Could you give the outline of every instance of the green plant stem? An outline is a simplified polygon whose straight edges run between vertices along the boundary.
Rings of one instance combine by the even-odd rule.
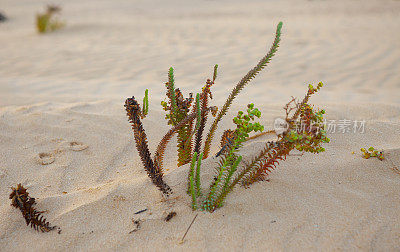
[[[244,76],[235,87],[230,94],[223,107],[219,112],[212,125],[207,136],[203,152],[204,153],[203,158],[207,158],[209,154],[211,142],[218,124],[221,119],[227,112],[234,99],[239,93],[246,85],[250,81],[268,64],[276,52],[279,46],[280,38],[281,34],[282,22],[280,22],[277,27],[275,39],[273,44],[269,51],[259,62],[259,63]]]
[[[143,116],[146,116],[148,113],[148,104],[149,106],[148,97],[148,89],[145,90],[145,95],[143,99],[143,113],[142,111]]]
[[[174,79],[174,69],[171,67],[170,67],[168,75],[168,80],[169,78],[168,85],[169,83],[168,87],[170,95],[171,105],[171,120],[174,126],[176,124],[177,110],[176,96],[175,92]]]
[[[232,161],[235,157],[234,153],[239,145],[240,144],[239,139],[235,139],[233,145],[232,144],[228,150],[228,152],[220,165],[219,171],[216,179],[212,187],[211,188],[209,195],[206,201],[205,208],[209,211],[213,212],[216,206],[215,203],[216,193],[220,183],[227,169],[227,167],[233,163]]]
[[[202,195],[201,190],[200,172],[201,168],[201,164],[203,153],[201,153],[197,161],[196,172],[195,180],[196,184],[196,193],[199,198]],[[197,157],[197,152],[195,152],[195,153]]]
[[[217,77],[217,73],[218,65],[217,63],[214,67],[213,79],[213,83],[216,79]]]
[[[190,168],[189,179],[189,192],[192,198],[192,208],[194,211],[197,207],[196,204],[197,202],[196,197],[197,195],[194,183],[195,171],[195,166],[197,157],[197,153],[195,152],[192,159]]]
[[[237,158],[229,171],[227,176],[226,176],[222,191],[215,201],[215,207],[219,208],[220,207],[222,206],[225,199],[228,193],[230,192],[229,187],[229,183],[233,175],[236,171],[238,166],[240,163],[242,159],[242,156],[237,157]]]

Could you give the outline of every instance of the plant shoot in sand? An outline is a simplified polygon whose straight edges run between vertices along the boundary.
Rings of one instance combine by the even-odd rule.
[[[44,33],[53,31],[61,28],[65,26],[65,23],[60,21],[59,20],[57,16],[60,14],[61,10],[62,9],[58,6],[54,5],[48,5],[46,11],[47,12],[37,14],[36,17],[36,27],[38,32],[40,33]]]
[[[163,110],[167,112],[166,119],[171,128],[161,140],[152,159],[147,143],[147,137],[141,121],[148,114],[148,91],[146,90],[142,109],[134,97],[128,98],[125,103],[125,107],[134,132],[136,146],[144,166],[150,178],[164,195],[168,195],[172,192],[169,186],[163,181],[163,157],[167,145],[173,136],[177,133],[178,167],[190,163],[190,169],[188,177],[188,192],[192,199],[192,208],[206,210],[211,212],[223,205],[226,197],[238,183],[247,187],[254,182],[263,180],[280,160],[284,160],[291,150],[296,149],[300,151],[316,153],[324,151],[320,144],[329,142],[322,123],[324,110],[316,110],[308,103],[310,96],[316,92],[323,86],[320,82],[316,88],[309,84],[308,92],[302,101],[291,100],[285,107],[286,115],[285,121],[287,125],[286,129],[281,133],[276,141],[267,143],[264,149],[250,160],[245,162],[238,153],[244,142],[266,133],[250,137],[251,132],[261,132],[265,128],[259,123],[254,121],[261,116],[261,112],[252,104],[248,104],[246,112],[239,111],[233,122],[237,125],[235,129],[226,130],[221,137],[221,149],[217,154],[219,160],[214,179],[206,193],[202,190],[200,179],[201,161],[209,156],[213,138],[219,122],[229,109],[233,101],[238,94],[270,61],[278,49],[281,35],[282,21],[277,27],[274,41],[268,53],[237,84],[218,113],[217,107],[209,106],[209,101],[212,97],[211,88],[214,84],[217,77],[218,65],[215,65],[212,79],[208,79],[200,92],[193,99],[193,92],[186,99],[178,87],[176,89],[173,67],[168,71],[168,81],[165,85],[167,100],[161,102]],[[208,132],[202,149],[203,135],[208,115],[210,111],[215,118]]]
[[[19,183],[16,188],[12,187],[12,192],[9,197],[12,201],[11,205],[20,210],[25,220],[27,225],[29,225],[33,228],[38,231],[44,232],[48,232],[54,229],[57,226],[50,226],[50,223],[45,221],[47,220],[41,215],[44,211],[38,211],[33,207],[36,203],[34,198],[30,197],[26,189]]]

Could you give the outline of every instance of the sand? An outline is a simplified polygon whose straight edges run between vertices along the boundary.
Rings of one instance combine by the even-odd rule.
[[[122,1],[51,1],[61,4],[66,27],[53,33],[38,35],[34,28],[34,15],[45,7],[46,1],[1,0],[0,9],[10,20],[0,24],[0,204],[0,251],[188,250],[210,251],[223,250],[353,250],[400,251],[400,174],[395,170],[400,168],[400,31],[400,1],[293,1]],[[284,116],[283,105],[289,101],[291,96],[302,97],[309,83],[325,82],[325,86],[311,101],[327,110],[327,120],[365,121],[365,131],[330,132],[331,143],[325,145],[326,152],[316,155],[290,156],[269,176],[270,181],[253,184],[249,189],[238,187],[228,196],[225,206],[211,214],[192,211],[186,189],[188,166],[176,167],[176,139],[169,145],[164,163],[168,169],[164,177],[175,193],[166,201],[147,176],[136,150],[131,129],[123,108],[124,100],[133,95],[141,99],[147,87],[150,92],[150,112],[144,123],[152,153],[168,127],[160,103],[164,99],[168,68],[175,67],[176,84],[184,93],[200,91],[206,79],[211,77],[213,64],[219,64],[219,76],[213,88],[213,105],[221,106],[232,88],[263,55],[272,43],[274,30],[279,20],[284,22],[282,42],[277,54],[268,67],[241,93],[228,114],[219,126],[217,136],[233,125],[231,119],[238,109],[253,101],[263,114],[261,121],[269,130],[275,118]],[[39,233],[26,226],[20,212],[10,206],[9,193],[18,182],[24,184],[49,222],[61,228],[61,232]],[[202,186],[207,186],[214,173],[213,168],[218,159],[211,157],[203,161]],[[371,146],[385,151],[385,161],[362,158],[360,148]],[[249,142],[241,153],[249,160],[268,138],[264,137]],[[184,241],[179,242],[196,213],[199,214]],[[178,214],[167,223],[163,220],[171,210]],[[141,227],[136,233],[134,221],[140,219]],[[216,140],[211,151],[214,155],[219,149]],[[134,214],[144,208],[146,212]]]

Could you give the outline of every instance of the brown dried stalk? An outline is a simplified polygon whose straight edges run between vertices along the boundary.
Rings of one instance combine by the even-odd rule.
[[[132,128],[134,132],[134,136],[136,144],[137,149],[141,158],[143,164],[148,174],[152,181],[159,189],[164,195],[168,195],[172,192],[170,188],[163,180],[163,175],[162,171],[159,166],[154,164],[148,147],[146,134],[144,130],[143,125],[140,119],[141,111],[139,104],[132,95],[132,98],[128,98],[125,103],[125,106],[129,120],[132,125]]]
[[[37,231],[46,232],[53,230],[57,226],[50,226],[50,223],[45,221],[47,220],[41,215],[44,211],[36,211],[34,207],[36,203],[34,198],[30,197],[26,189],[19,183],[16,188],[12,187],[11,189],[13,190],[9,197],[12,201],[11,205],[20,210],[26,222],[27,226],[29,225]]]
[[[203,89],[202,93],[200,95],[201,111],[204,112],[208,107],[208,98],[209,96],[212,100],[212,96],[210,88],[214,83],[215,82],[208,79],[204,88]],[[195,145],[194,152],[200,153],[200,151],[202,140],[202,136],[207,120],[207,113],[202,113],[205,115],[201,117],[200,125],[196,133],[195,138]]]

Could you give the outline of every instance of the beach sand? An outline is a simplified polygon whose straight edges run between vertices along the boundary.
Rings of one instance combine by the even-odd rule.
[[[400,1],[389,0],[375,1],[195,1],[122,1],[89,0],[51,1],[62,5],[65,28],[43,35],[36,34],[34,23],[35,14],[43,10],[47,1],[1,0],[0,8],[10,20],[0,24],[0,213],[0,251],[189,250],[209,251],[224,250],[269,250],[273,251],[320,250],[349,250],[400,251],[400,173],[400,116]],[[211,153],[219,151],[219,137],[224,129],[233,128],[232,117],[249,103],[255,103],[262,113],[261,122],[270,130],[276,118],[285,116],[283,106],[294,96],[302,99],[309,83],[316,84],[321,80],[325,85],[310,101],[326,111],[326,116],[338,128],[329,134],[331,141],[320,154],[291,155],[272,172],[268,181],[256,183],[247,189],[238,186],[227,198],[225,206],[211,214],[190,209],[191,199],[186,193],[188,166],[176,167],[176,139],[169,144],[164,162],[167,169],[165,179],[175,193],[166,201],[147,176],[135,147],[132,131],[123,106],[126,98],[133,95],[141,101],[145,88],[149,88],[150,102],[149,115],[143,120],[152,154],[168,128],[160,103],[164,99],[168,68],[174,66],[176,85],[186,94],[200,91],[207,78],[211,78],[214,64],[219,64],[219,75],[212,89],[213,97],[212,104],[221,107],[232,88],[267,51],[272,43],[275,29],[279,21],[284,21],[281,46],[270,64],[240,94],[218,128]],[[10,206],[10,187],[22,183],[37,201],[37,210],[48,210],[44,215],[49,222],[60,227],[62,232],[39,233],[26,226],[20,211]],[[250,159],[263,147],[267,136],[247,142],[241,153],[244,159]],[[212,178],[217,158],[211,157],[203,161],[202,178],[204,189]],[[371,146],[384,151],[385,160],[362,158],[360,148]],[[340,126],[343,120],[365,122],[365,129],[342,133]],[[199,214],[183,242],[181,238],[197,212]],[[178,214],[168,222],[163,219],[173,210]],[[141,223],[140,230],[131,233],[137,220]]]

